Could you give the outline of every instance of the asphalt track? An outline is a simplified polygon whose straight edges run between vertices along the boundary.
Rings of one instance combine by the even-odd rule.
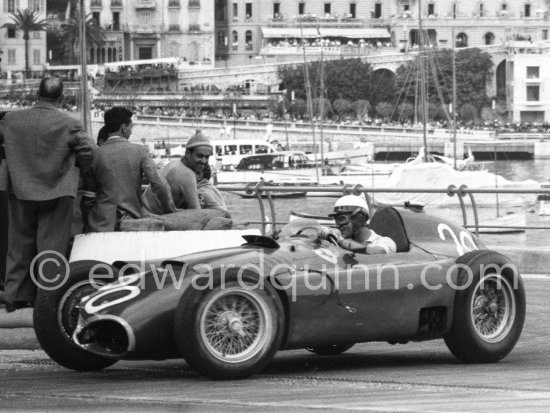
[[[121,362],[101,373],[79,373],[66,370],[56,365],[40,350],[5,350],[0,352],[0,411],[117,411],[121,412],[182,411],[266,412],[279,411],[291,412],[312,411],[427,412],[546,412],[550,411],[550,340],[549,317],[550,275],[526,275],[525,280],[527,295],[527,315],[523,335],[512,353],[500,363],[481,365],[463,364],[454,359],[441,340],[393,346],[385,343],[358,344],[341,356],[316,356],[304,350],[280,352],[265,371],[248,380],[214,382],[197,375],[181,360],[154,362]]]

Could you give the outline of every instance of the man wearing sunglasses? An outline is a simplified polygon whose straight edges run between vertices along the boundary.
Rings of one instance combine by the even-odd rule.
[[[319,236],[345,249],[355,253],[378,254],[396,253],[396,244],[391,238],[378,235],[373,230],[368,227],[369,211],[368,206],[364,198],[354,195],[347,195],[338,199],[334,206],[334,211],[330,216],[334,219],[337,229],[325,228]]]

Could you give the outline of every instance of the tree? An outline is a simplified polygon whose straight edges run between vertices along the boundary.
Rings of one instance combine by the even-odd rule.
[[[22,31],[25,44],[25,77],[27,78],[30,72],[29,59],[30,32],[41,31],[45,31],[49,25],[46,19],[39,19],[39,14],[28,9],[18,9],[15,13],[11,13],[10,17],[13,23],[11,24],[18,30]],[[10,24],[4,24],[4,28]]]
[[[379,102],[375,107],[376,111],[383,119],[388,120],[391,118],[393,111],[393,105],[387,102]]]
[[[458,112],[462,120],[467,121],[472,121],[476,119],[478,114],[476,107],[472,104],[466,103],[459,108]]]
[[[406,102],[399,106],[398,107],[398,119],[402,121],[412,121],[414,117],[414,105],[410,103]]]
[[[358,99],[368,99],[371,94],[371,82],[372,70],[369,64],[358,59],[342,59],[338,60],[323,61],[324,83],[326,92],[325,97],[330,101],[340,98],[346,99],[350,101],[354,101]],[[288,65],[279,68],[278,75],[281,82],[280,88],[292,91],[294,91],[296,98],[306,99],[304,69],[303,65]],[[320,96],[320,84],[321,62],[316,61],[308,64],[308,68],[313,98]]]
[[[301,117],[305,114],[306,110],[306,104],[305,100],[298,98],[297,97],[287,109],[287,111],[295,117]]]
[[[368,114],[368,113],[371,109],[371,105],[367,100],[361,99],[359,99],[354,102],[353,101],[352,107],[355,112],[357,116],[357,119],[361,122]]]
[[[78,58],[80,50],[80,43],[78,40],[80,37],[80,16],[77,14],[62,23],[60,30],[61,40],[69,57],[70,63],[74,64],[78,63]],[[89,14],[86,18],[86,42],[87,46],[101,47],[105,41],[105,31],[97,24],[96,20],[92,18],[92,14]]]
[[[490,54],[476,48],[459,50],[455,56],[457,103],[457,108],[467,103],[475,105],[478,110],[489,102],[487,91],[487,84],[492,75],[493,62]],[[443,49],[435,51],[428,50],[427,79],[428,101],[437,104],[449,104],[452,100],[453,83],[452,78],[452,50]],[[415,104],[415,97],[418,93],[419,71],[419,58],[398,69],[396,75],[396,91],[395,100],[400,99]]]
[[[332,105],[335,112],[339,117],[340,119],[346,115],[352,112],[353,112],[353,108],[352,104],[348,100],[339,98],[335,100]]]
[[[321,100],[318,96],[312,100],[314,115],[318,117],[321,117]],[[333,110],[332,106],[329,101],[325,98],[324,100],[323,98],[324,108],[323,115],[323,119],[327,119],[332,114]]]

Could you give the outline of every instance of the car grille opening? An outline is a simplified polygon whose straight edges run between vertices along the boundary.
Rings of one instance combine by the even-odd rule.
[[[89,350],[93,352],[105,355],[120,356],[126,353],[129,347],[129,339],[126,329],[117,321],[110,319],[98,320],[86,327],[78,334],[77,338],[80,344],[84,346]]]

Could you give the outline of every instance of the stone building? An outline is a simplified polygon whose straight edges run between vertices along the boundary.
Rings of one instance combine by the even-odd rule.
[[[300,41],[305,38],[309,46],[323,46],[325,54],[334,54],[342,56],[366,55],[375,49],[391,47],[395,50],[407,50],[418,46],[419,21],[418,16],[422,17],[423,27],[428,33],[430,44],[435,47],[461,47],[470,46],[501,45],[509,39],[548,40],[548,8],[545,0],[485,0],[467,1],[447,0],[440,1],[430,0],[420,2],[416,0],[325,0],[321,1],[301,0],[215,0],[216,55],[219,60],[244,63],[257,56],[273,61],[287,60],[301,56]]]
[[[25,69],[25,43],[22,32],[16,29],[12,22],[10,15],[20,9],[28,9],[37,13],[39,19],[46,19],[46,0],[0,0],[0,48],[2,61],[0,63],[0,70],[3,76],[8,73],[22,73]],[[46,48],[46,32],[31,32],[29,42],[29,62],[30,70],[34,72],[41,72],[43,66],[47,59]]]
[[[198,0],[86,0],[86,6],[93,17],[106,31],[106,44],[99,48],[89,48],[89,63],[104,63],[125,60],[138,60],[174,57],[180,58],[192,65],[214,62],[214,10],[212,1]]]

